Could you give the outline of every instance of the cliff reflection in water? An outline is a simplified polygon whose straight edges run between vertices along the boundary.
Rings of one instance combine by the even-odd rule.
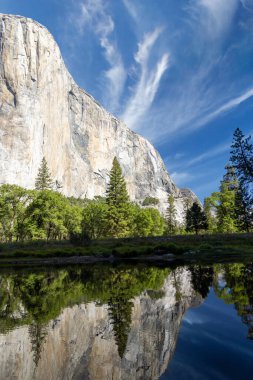
[[[250,339],[253,335],[253,264],[233,264],[229,265],[216,265],[212,267],[193,266],[161,269],[156,267],[94,266],[49,270],[0,273],[0,379],[123,379],[158,379],[167,367],[173,355],[182,318],[186,310],[191,306],[198,306],[208,294],[210,286],[214,287],[216,294],[226,302],[234,304],[243,322],[248,325]]]

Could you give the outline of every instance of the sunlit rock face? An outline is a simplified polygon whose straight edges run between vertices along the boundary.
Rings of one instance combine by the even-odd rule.
[[[171,192],[177,199],[177,207],[181,219],[183,199],[195,196],[190,192],[180,191],[172,181],[159,154],[147,140],[128,129],[125,125],[104,109],[88,94],[77,86],[65,66],[58,47],[48,30],[33,20],[18,16],[0,15],[0,179],[0,183],[8,183],[17,184],[27,188],[33,188],[40,163],[44,155],[47,160],[54,180],[64,194],[70,196],[91,198],[97,195],[104,195],[113,158],[117,156],[122,167],[131,199],[140,201],[149,196],[160,198],[160,208],[165,209],[168,196]]]
[[[110,318],[108,305],[99,305],[93,302],[65,309],[58,318],[54,320],[46,327],[47,334],[42,344],[36,367],[34,350],[31,344],[28,327],[22,327],[0,337],[0,379],[35,380],[53,379],[51,380],[80,379],[105,380],[158,379],[167,367],[169,362],[173,355],[182,318],[186,310],[192,305],[198,304],[202,300],[192,289],[190,272],[185,269],[177,269],[169,275],[159,295],[145,292],[133,300],[131,322],[126,342],[120,357],[119,352],[119,347],[116,343],[115,332]]]

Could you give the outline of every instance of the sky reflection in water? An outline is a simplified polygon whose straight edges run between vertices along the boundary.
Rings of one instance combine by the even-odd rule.
[[[189,309],[184,318],[180,331],[174,356],[166,371],[160,380],[170,380],[174,379],[181,380],[227,380],[250,379],[252,375],[253,365],[253,340],[247,339],[248,331],[247,325],[243,324],[233,305],[226,305],[223,300],[218,299],[213,289],[211,289],[209,294],[202,305],[196,308]]]

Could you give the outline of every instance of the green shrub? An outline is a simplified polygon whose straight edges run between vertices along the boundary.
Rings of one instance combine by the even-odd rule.
[[[159,200],[157,198],[151,197],[147,197],[143,200],[142,205],[144,206],[157,205],[159,204]]]

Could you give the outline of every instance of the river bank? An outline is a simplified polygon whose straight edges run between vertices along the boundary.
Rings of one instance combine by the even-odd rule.
[[[72,244],[68,241],[37,241],[22,243],[8,243],[0,245],[0,265],[51,265],[92,263],[101,262],[135,261],[146,262],[160,262],[158,261],[169,262],[179,260],[195,262],[199,260],[207,260],[231,257],[235,259],[245,257],[253,258],[253,234],[223,234],[221,235],[203,235],[195,236],[193,235],[139,238],[119,239],[88,241],[81,245],[76,245]]]

